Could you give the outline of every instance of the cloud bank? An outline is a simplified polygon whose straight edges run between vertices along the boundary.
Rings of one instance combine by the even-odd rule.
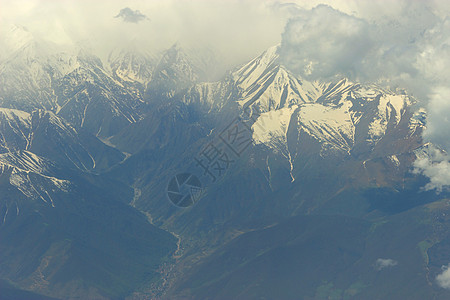
[[[450,268],[449,270],[450,264],[447,266],[442,266],[442,273],[438,275],[437,274],[436,280],[439,286],[445,289],[450,289]]]
[[[435,190],[439,193],[445,190],[449,190],[450,182],[450,164],[448,155],[435,147],[431,146],[430,148],[430,152],[428,157],[421,157],[417,159],[414,163],[414,173],[423,175],[429,178],[431,180],[424,187],[425,190]]]
[[[283,62],[292,71],[309,80],[332,80],[345,77],[357,82],[377,83],[388,87],[405,89],[419,100],[421,105],[426,106],[428,112],[426,129],[423,136],[425,140],[433,143],[446,152],[416,162],[416,172],[429,177],[431,182],[425,188],[441,191],[450,185],[450,158],[444,153],[450,153],[450,54],[450,18],[448,14],[448,7],[437,1],[430,2],[424,1],[377,1],[364,5],[361,0],[356,7],[360,9],[355,13],[346,13],[327,5],[320,5],[309,10],[300,10],[295,17],[289,20],[282,35],[280,54]]]
[[[35,35],[55,43],[64,45],[77,44],[87,44],[104,60],[112,49],[120,48],[133,43],[150,52],[157,53],[169,48],[177,42],[184,48],[200,51],[207,49],[216,53],[222,64],[229,68],[245,62],[260,54],[264,50],[280,42],[281,34],[288,18],[292,16],[291,9],[271,0],[256,1],[250,0],[201,0],[197,1],[175,0],[156,1],[130,0],[125,2],[120,0],[97,1],[79,0],[60,0],[56,1],[40,0],[20,0],[14,1],[0,0],[0,41],[2,36],[1,31],[11,24],[23,25]]]
[[[282,42],[280,52],[284,62],[289,68],[304,77],[311,79],[321,79],[339,76],[354,77],[358,76],[363,60],[373,46],[373,42],[369,35],[370,26],[366,21],[346,14],[334,9],[329,6],[321,5],[309,11],[301,11],[298,16],[289,21],[282,36]]]
[[[356,81],[383,82],[412,89],[417,95],[422,96],[427,94],[429,88],[421,84],[418,88],[416,82],[423,79],[425,64],[419,65],[421,54],[429,44],[423,32],[431,32],[440,19],[425,5],[410,1],[411,5],[403,7],[397,15],[391,17],[384,15],[382,19],[371,20],[344,13],[327,5],[320,5],[310,10],[304,10],[289,21],[282,35],[281,52],[285,65],[298,74],[312,80],[331,79],[344,76]]]

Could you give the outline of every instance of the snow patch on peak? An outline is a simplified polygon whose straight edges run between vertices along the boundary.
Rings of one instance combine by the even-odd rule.
[[[257,82],[260,77],[270,68],[278,65],[278,59],[279,57],[278,52],[279,46],[275,46],[270,48],[264,52],[258,57],[254,59],[240,68],[236,71],[232,73],[232,77],[239,87],[245,90],[246,89]]]
[[[31,127],[30,114],[19,110],[12,109],[0,108],[0,153],[14,151],[25,147],[28,143],[28,138],[30,127]]]
[[[391,122],[395,126],[399,124],[407,106],[410,105],[409,97],[404,95],[383,94],[379,97],[378,110],[373,121],[369,125],[369,130],[368,134],[370,140],[376,142],[382,138],[386,132],[389,122]]]
[[[33,172],[37,174],[48,174],[48,170],[51,168],[52,164],[50,161],[34,154],[34,153],[27,151],[20,151],[16,152],[11,152],[0,154],[0,163],[14,168],[22,172]]]
[[[338,104],[341,99],[345,99],[350,91],[354,88],[358,86],[351,82],[347,78],[343,78],[336,83],[323,83],[321,86],[323,91],[321,97],[316,101],[323,103],[333,103]]]
[[[401,166],[400,165],[400,162],[397,156],[396,155],[393,155],[389,156],[389,158],[393,164],[397,167]]]
[[[320,89],[310,82],[300,80],[281,67],[275,67],[275,68],[263,74],[254,84],[241,92],[241,100],[238,101],[241,106],[257,103],[261,111],[269,111],[273,109],[277,109],[303,103],[314,102],[320,93]]]
[[[395,116],[396,123],[397,125],[400,121],[404,111],[404,109],[409,103],[409,98],[403,95],[387,95],[383,97],[382,98],[384,103],[379,102],[381,107],[380,110],[384,108],[382,107],[390,107],[395,114]]]
[[[2,115],[8,119],[11,120],[17,120],[17,119],[24,123],[29,124],[29,122],[30,114],[26,112],[20,110],[3,108],[0,107],[0,115]]]
[[[26,45],[32,42],[34,39],[33,35],[24,27],[20,25],[15,24],[11,24],[2,30],[3,36],[3,41],[2,43],[4,48],[5,54],[14,52],[20,49]]]
[[[360,86],[356,89],[352,90],[352,96],[355,98],[366,98],[370,100],[374,100],[376,96],[380,94],[380,90],[379,89],[374,87],[375,86]]]
[[[286,136],[290,121],[292,115],[298,106],[294,105],[295,106],[282,108],[278,110],[269,111],[264,113],[260,115],[256,121],[252,126],[253,134],[253,140],[255,144],[266,144],[273,147],[275,141],[280,141],[280,139],[286,141]]]
[[[151,79],[153,70],[156,64],[156,58],[147,52],[139,51],[136,45],[132,45],[124,49],[111,52],[108,58],[108,62],[112,71],[117,77],[126,82],[137,82],[141,84],[147,84]]]
[[[291,154],[288,147],[287,134],[292,116],[298,108],[298,105],[294,105],[290,107],[286,107],[276,110],[269,111],[261,114],[252,126],[253,133],[252,137],[254,144],[262,144],[273,150],[273,152],[281,154],[286,159],[290,166],[290,170],[291,182],[295,181],[293,173],[294,167]],[[269,173],[269,179],[271,173],[268,158],[267,159],[267,165]],[[269,180],[270,185],[270,179]]]
[[[65,180],[54,177],[49,173],[49,169],[53,166],[51,162],[28,151],[18,151],[20,152],[0,154],[0,175],[7,176],[9,177],[9,183],[20,191],[25,196],[32,199],[41,200],[45,203],[55,208],[53,198],[49,195],[54,192],[68,192],[71,185],[70,181]]]
[[[290,72],[280,63],[278,54],[279,46],[276,46],[269,49],[253,60],[239,68],[231,74],[231,78],[240,94],[239,105],[244,107],[252,105],[258,106],[260,111],[265,112],[275,109],[278,109],[304,103],[315,102],[323,93],[323,87],[319,84],[301,79]]]
[[[336,106],[325,106],[319,103],[305,104],[300,107],[298,114],[298,121],[301,128],[310,135],[314,137],[322,143],[322,147],[327,147],[332,146],[349,152],[353,146],[355,133],[355,126],[352,120],[350,109],[353,104],[349,101],[345,101],[342,105]]]

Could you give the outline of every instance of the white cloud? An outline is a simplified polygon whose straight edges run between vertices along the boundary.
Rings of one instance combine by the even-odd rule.
[[[428,104],[428,114],[427,129],[425,132],[424,137],[431,142],[439,144],[447,151],[450,149],[450,135],[449,131],[450,127],[450,87],[444,87],[440,86],[433,89],[430,96],[430,100]]]
[[[430,179],[430,182],[425,185],[425,190],[435,190],[438,192],[448,189],[450,184],[450,164],[448,155],[444,152],[436,148],[431,146],[427,157],[421,157],[417,159],[414,163],[414,173],[418,174],[422,174]]]
[[[149,20],[147,16],[143,14],[138,10],[133,10],[128,7],[124,7],[126,8],[121,9],[119,13],[114,17],[117,18],[121,18],[124,22],[137,23],[138,23],[145,20]]]
[[[445,289],[450,289],[450,268],[449,270],[450,265],[449,263],[449,266],[442,266],[442,273],[438,275],[437,274],[436,280],[439,286]]]
[[[349,77],[357,76],[358,71],[361,67],[363,60],[367,55],[373,45],[369,33],[369,24],[363,20],[343,13],[328,6],[321,5],[311,10],[300,12],[298,16],[290,20],[287,24],[282,37],[281,53],[284,62],[290,69],[295,71],[305,77],[315,79],[333,77],[337,75]]]
[[[387,82],[391,85],[402,85],[412,90],[421,96],[426,95],[422,90],[423,84],[417,89],[417,81],[423,80],[420,66],[416,63],[425,43],[423,33],[431,29],[438,23],[439,19],[428,7],[417,1],[400,1],[396,4],[385,5],[396,12],[393,16],[391,11],[384,10],[375,2],[366,6],[373,8],[373,14],[381,13],[380,17],[364,18],[358,16],[366,14],[363,6],[357,6],[360,13],[348,14],[344,13],[329,6],[321,5],[309,10],[303,10],[294,18],[289,21],[282,36],[282,54],[286,65],[304,77],[312,79],[326,79],[344,76],[356,81]]]
[[[398,262],[392,259],[384,259],[380,258],[378,259],[377,259],[374,266],[377,271],[379,271],[383,269],[395,266],[399,263]]]

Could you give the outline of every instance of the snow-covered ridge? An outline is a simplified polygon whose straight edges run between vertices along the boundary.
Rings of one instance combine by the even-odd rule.
[[[156,65],[156,58],[149,53],[138,51],[137,47],[133,45],[124,49],[112,51],[108,57],[108,62],[111,67],[112,73],[125,82],[132,83],[136,82],[145,85],[151,80],[154,69]]]
[[[259,56],[248,63],[244,65],[234,72],[232,74],[234,81],[244,90],[255,84],[258,79],[266,72],[274,67],[278,66],[279,56],[278,52],[279,46],[275,46],[270,48],[264,52]]]
[[[352,120],[350,112],[351,104],[350,102],[345,102],[344,104],[336,107],[330,106],[325,106],[318,103],[304,104],[306,105],[301,106],[298,112],[298,125],[301,129],[320,142],[324,144],[331,145],[344,151],[349,152],[353,145],[355,132],[355,126]]]
[[[379,141],[386,132],[388,124],[391,120],[393,122],[394,126],[400,123],[405,108],[410,104],[408,96],[400,95],[382,95],[379,99],[378,110],[376,116],[373,121],[369,126],[369,139],[375,141]]]
[[[265,144],[273,146],[277,146],[273,143],[281,142],[286,143],[287,139],[287,132],[292,115],[298,107],[296,104],[295,106],[287,107],[267,112],[261,114],[256,121],[252,126],[253,134],[253,140],[255,144]]]
[[[27,147],[29,140],[28,136],[31,122],[30,119],[30,114],[19,110],[11,109],[0,108],[0,153],[5,152],[14,151],[20,149],[24,149]]]
[[[67,47],[50,45],[33,36],[26,31],[19,28],[18,32],[25,33],[26,39],[17,38],[13,31],[9,38],[22,46],[14,48],[7,58],[0,62],[0,107],[12,108],[30,112],[39,109],[51,111],[63,117],[75,126],[84,127],[89,126],[88,130],[92,133],[107,136],[111,136],[110,128],[115,128],[116,123],[132,123],[139,118],[139,113],[133,110],[142,102],[142,96],[138,89],[132,89],[124,86],[124,72],[128,72],[126,76],[132,80],[136,80],[151,74],[142,69],[147,67],[146,62],[133,58],[131,62],[123,66],[132,68],[129,72],[123,69],[117,70],[120,76],[114,75],[113,71],[104,66],[100,59],[94,55],[87,49],[74,46]],[[124,63],[130,58],[129,54],[125,54]]]
[[[51,162],[28,151],[20,151],[16,152],[12,152],[0,154],[0,177],[7,176],[10,184],[15,187],[24,195],[28,198],[37,200],[41,200],[46,204],[55,207],[55,202],[51,195],[52,193],[59,192],[68,193],[71,185],[70,181],[59,179],[51,175],[50,170],[53,166]]]
[[[280,111],[278,118],[284,114],[280,113],[287,107],[299,107],[295,112],[296,124],[297,128],[322,144],[322,151],[340,151],[349,155],[356,142],[361,139],[372,147],[386,135],[389,126],[396,127],[401,121],[407,109],[413,103],[410,97],[406,95],[398,95],[390,91],[373,86],[352,83],[346,79],[333,83],[310,83],[300,79],[296,79],[303,84],[296,91],[302,90],[306,86],[313,86],[315,98],[303,98],[307,101],[279,102],[284,105],[270,105],[271,101],[278,99],[266,89],[262,94],[256,96],[251,105],[256,105],[260,110],[263,103],[270,103],[264,107],[269,111]],[[254,140],[257,144],[262,143],[278,151],[286,146],[280,146],[280,141],[285,140],[285,129],[283,133],[279,127],[266,127],[264,133],[254,125]],[[285,82],[286,86],[292,82]],[[254,124],[260,124],[259,120]],[[358,130],[359,136],[355,136]],[[295,111],[289,110],[291,114]]]
[[[16,122],[21,123],[25,125],[29,125],[29,122],[30,114],[26,112],[15,109],[11,109],[3,108],[0,107],[0,116],[1,116],[8,122]]]
[[[296,126],[302,135],[307,135],[322,145],[322,154],[331,151],[350,155],[355,146],[371,151],[388,132],[389,128],[395,128],[403,121],[406,111],[414,104],[409,96],[391,91],[374,85],[354,83],[345,78],[335,82],[307,81],[291,72],[279,62],[278,46],[269,49],[256,58],[233,71],[226,79],[215,83],[201,83],[194,85],[182,99],[185,103],[206,106],[209,111],[214,107],[219,109],[224,106],[216,104],[225,101],[235,101],[241,109],[251,107],[262,113],[253,125],[253,140],[255,144],[262,144],[278,152],[284,152],[287,147],[287,132],[290,126]],[[297,121],[288,122],[293,119]]]
[[[313,83],[301,79],[295,76],[279,63],[278,46],[270,48],[261,55],[232,73],[232,77],[237,87],[240,91],[240,98],[238,101],[241,106],[257,105],[260,111],[268,111],[303,103],[314,102],[320,95],[322,91],[321,87]]]
[[[372,147],[383,138],[390,126],[396,127],[401,121],[405,112],[410,105],[409,96],[401,95],[373,86],[353,83],[346,79],[336,82],[310,82],[290,72],[288,66],[281,64],[279,56],[279,46],[271,47],[259,56],[231,72],[224,80],[212,83],[207,82],[199,83],[199,70],[180,46],[176,44],[161,55],[159,61],[130,47],[112,53],[109,58],[110,70],[102,64],[100,60],[86,51],[73,55],[60,53],[44,63],[36,53],[31,66],[26,64],[25,72],[32,74],[31,79],[14,72],[15,68],[10,65],[8,70],[13,72],[12,78],[24,78],[24,84],[18,88],[24,91],[33,90],[37,86],[43,87],[38,96],[25,93],[25,97],[49,103],[32,104],[51,110],[77,128],[88,128],[91,133],[104,138],[110,137],[116,132],[110,132],[107,127],[111,119],[115,119],[120,124],[134,123],[142,117],[135,110],[144,100],[139,98],[146,87],[145,95],[150,99],[157,98],[171,98],[176,95],[188,105],[199,105],[209,111],[224,108],[224,103],[235,102],[242,108],[252,106],[262,113],[261,118],[270,116],[278,120],[266,128],[266,132],[256,129],[264,119],[256,121],[254,141],[273,147],[286,142],[286,133],[294,112],[297,125],[301,131],[329,148],[330,145],[349,154],[354,145],[362,140]],[[105,123],[97,120],[98,114],[105,113]],[[54,123],[61,128],[64,127],[55,118]],[[30,37],[24,38],[27,46],[30,41]],[[15,89],[11,86],[5,85],[10,91]]]
[[[27,151],[17,151],[15,152],[11,152],[0,154],[0,162],[5,166],[13,167],[19,171],[24,172],[33,172],[37,174],[45,175],[45,174],[49,175],[50,169],[54,166],[49,160],[42,157],[38,156],[31,152]]]
[[[44,169],[36,169],[40,164],[39,156],[32,156],[38,154],[53,159],[57,162],[61,162],[72,163],[74,167],[85,171],[94,169],[97,166],[92,154],[88,151],[85,143],[79,137],[77,130],[57,115],[50,111],[39,110],[35,111],[31,114],[13,109],[0,108],[0,153],[10,154],[19,151],[25,151],[20,155],[21,161],[17,160],[17,156],[7,156],[11,163],[17,168],[43,174]]]

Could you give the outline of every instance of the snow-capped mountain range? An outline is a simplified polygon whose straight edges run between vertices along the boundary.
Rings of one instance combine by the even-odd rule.
[[[421,146],[421,132],[425,125],[423,116],[418,118],[413,109],[416,100],[405,94],[399,94],[375,85],[354,83],[344,78],[335,82],[307,81],[294,74],[280,62],[279,46],[271,47],[253,60],[228,72],[221,80],[213,82],[200,82],[206,71],[192,62],[196,60],[177,44],[158,56],[147,53],[132,45],[124,49],[112,51],[106,63],[85,49],[60,51],[36,39],[24,28],[12,27],[9,40],[10,55],[0,62],[0,77],[1,85],[0,100],[1,152],[7,154],[2,162],[21,155],[26,162],[32,157],[30,171],[40,170],[38,161],[43,157],[59,164],[85,172],[100,172],[133,155],[135,150],[143,147],[127,141],[129,136],[134,136],[137,144],[144,140],[145,130],[141,124],[147,124],[149,118],[155,119],[153,111],[159,106],[179,103],[191,111],[218,116],[204,127],[220,128],[231,114],[238,115],[242,110],[249,109],[257,114],[252,123],[253,145],[267,156],[263,167],[271,174],[270,159],[281,159],[289,170],[290,180],[294,181],[299,171],[304,168],[305,158],[315,157],[316,164],[335,159],[356,159],[364,169],[368,161],[383,157],[393,162],[393,167],[398,169],[404,153],[416,153]],[[404,168],[409,168],[412,161],[409,157]],[[122,153],[115,148],[111,141],[118,144]]]
[[[375,187],[398,191],[416,183],[417,178],[410,173],[415,158],[427,154],[427,146],[422,140],[426,111],[417,109],[417,101],[409,95],[372,84],[352,82],[345,78],[330,82],[305,80],[281,63],[278,46],[271,47],[252,60],[227,72],[220,80],[206,81],[215,61],[210,54],[203,58],[186,51],[178,43],[163,53],[151,54],[133,45],[111,51],[107,60],[103,61],[87,49],[61,47],[44,43],[23,28],[16,26],[11,29],[4,43],[8,46],[0,61],[0,191],[0,228],[9,236],[20,235],[19,227],[34,222],[43,228],[36,236],[46,236],[41,248],[32,251],[17,241],[4,247],[11,257],[0,260],[7,268],[0,275],[23,288],[54,296],[60,296],[69,289],[74,297],[123,297],[138,288],[131,267],[138,270],[137,276],[164,276],[160,263],[180,249],[171,231],[181,232],[189,240],[221,230],[225,240],[236,235],[243,228],[255,220],[276,220],[300,214],[326,211],[327,203],[346,208],[339,197],[351,192],[358,201],[365,190]],[[218,184],[207,188],[207,198],[186,211],[176,210],[165,197],[165,186],[174,171],[180,172],[219,131],[243,111],[253,112],[247,121],[253,138],[251,147]],[[123,260],[113,271],[109,270],[110,257],[101,257],[104,249],[95,242],[103,237],[101,231],[110,226],[105,244],[113,245],[117,232],[126,234],[120,237],[121,246],[113,246],[116,260],[123,253],[133,255],[137,252],[151,270],[141,269],[135,259]],[[92,271],[73,268],[88,255],[101,258],[93,264],[93,272],[107,277],[111,274],[126,274],[115,279],[122,290],[109,291],[100,280],[90,285],[76,278]],[[36,260],[27,269],[8,275],[30,252]],[[353,207],[352,214],[359,216],[372,213],[365,202]],[[141,226],[146,236],[161,241],[161,249],[139,238]],[[145,256],[149,249],[158,254],[156,262]],[[59,227],[57,231],[46,232],[48,224]],[[57,281],[59,272],[67,274],[62,283]],[[205,250],[196,244],[194,249],[208,253],[214,246]],[[85,222],[94,224],[94,231],[84,226]],[[63,249],[61,256],[55,255],[55,249]],[[127,225],[135,230],[128,236]],[[139,212],[145,212],[152,224]],[[71,231],[74,223],[79,231]]]

